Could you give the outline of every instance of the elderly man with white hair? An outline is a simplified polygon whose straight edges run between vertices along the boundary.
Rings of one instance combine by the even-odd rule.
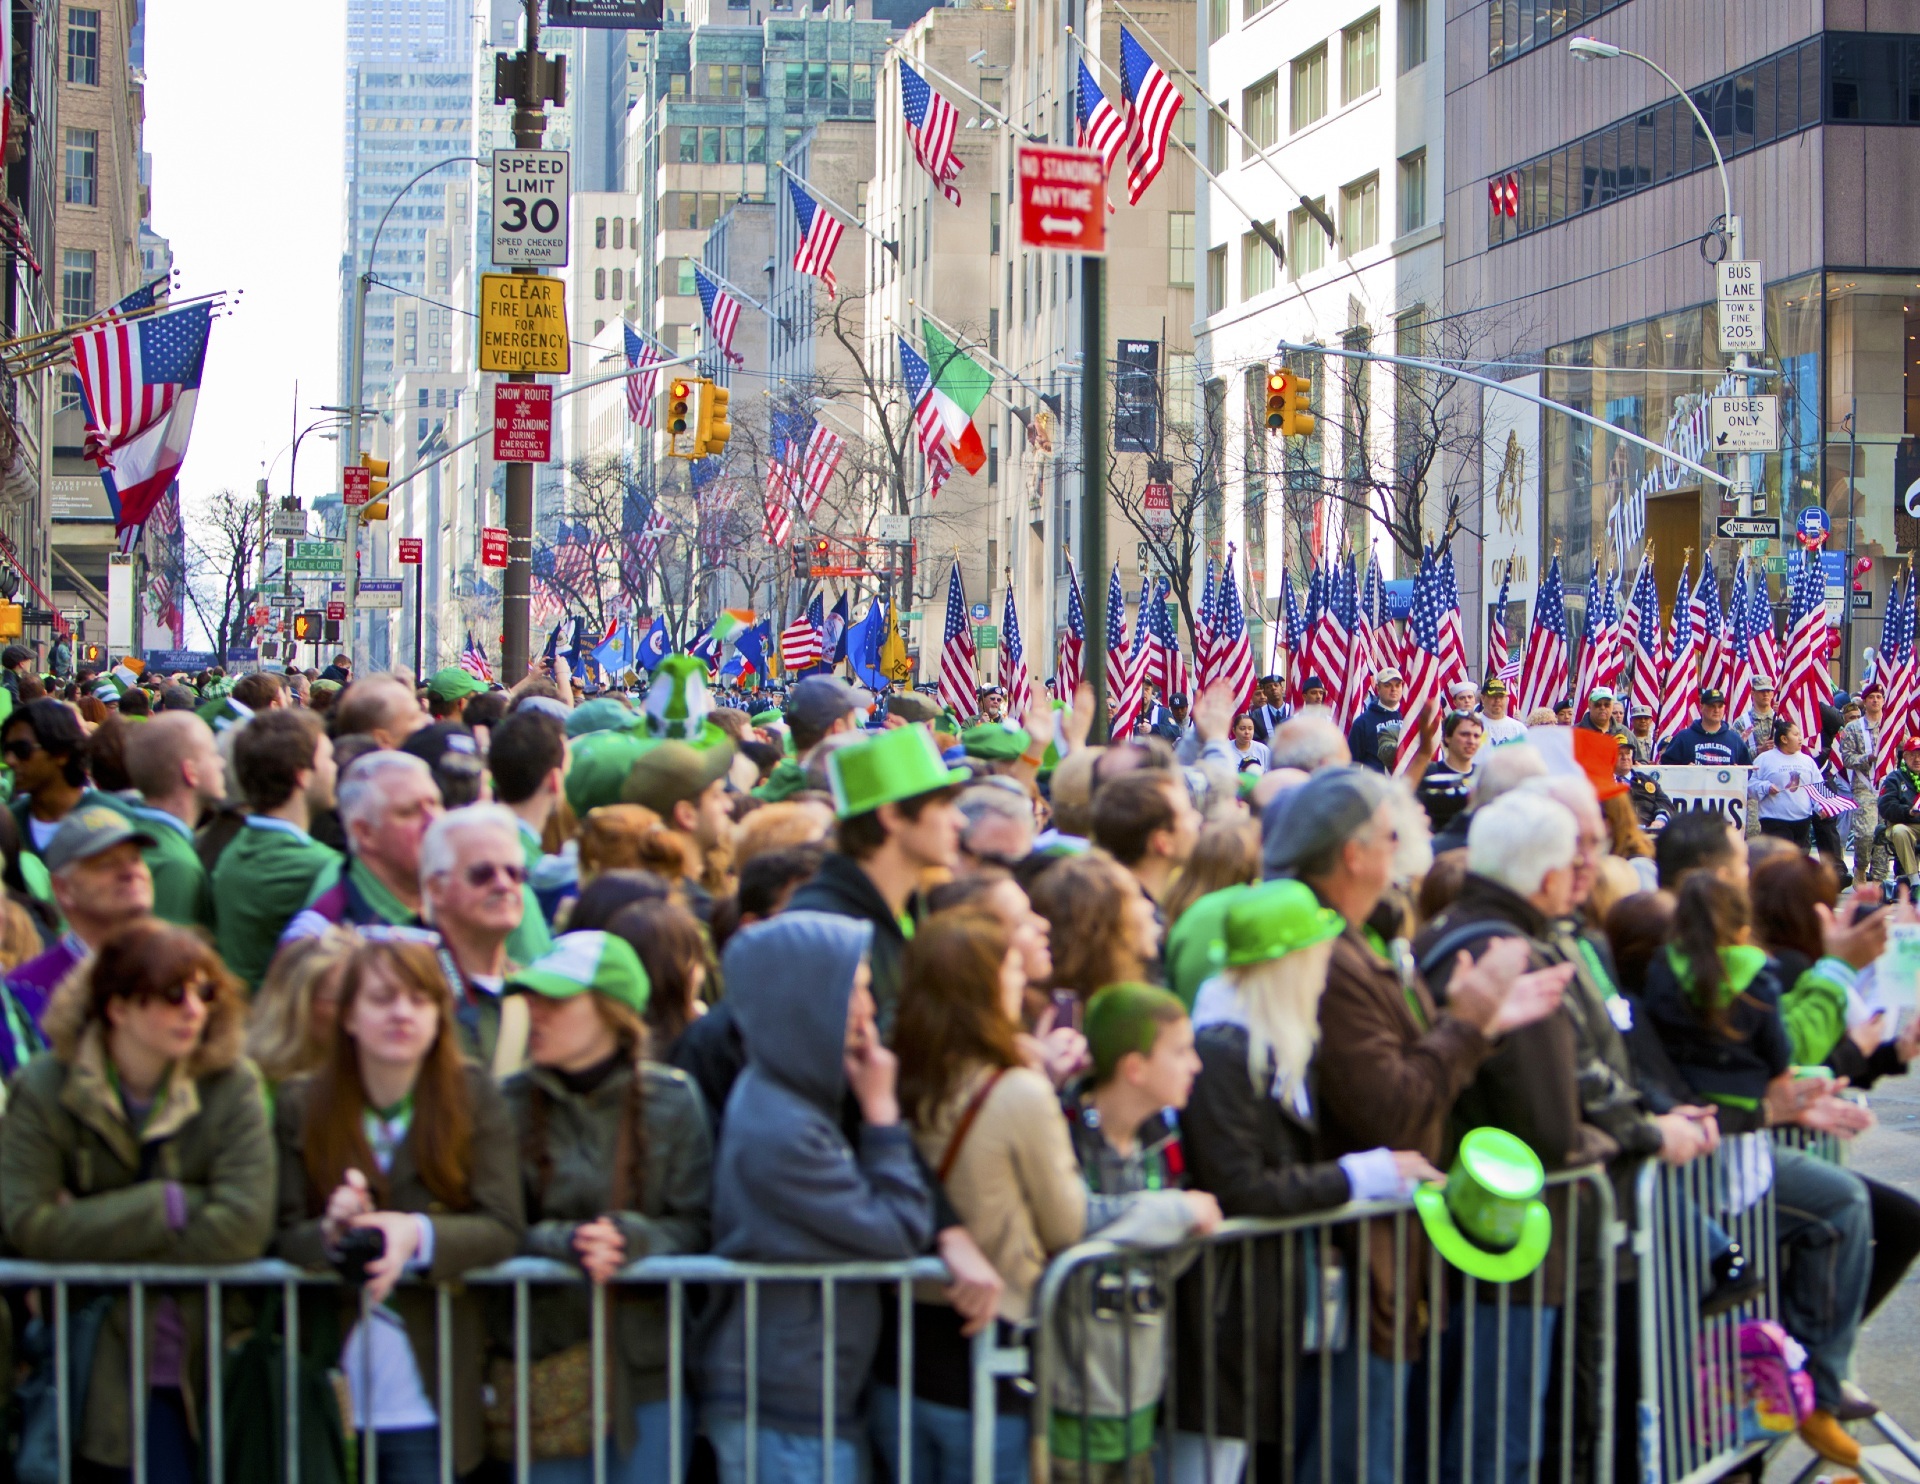
[[[306,908],[290,922],[281,941],[320,934],[330,924],[412,926],[421,922],[420,848],[427,829],[442,812],[441,796],[428,763],[412,754],[383,750],[361,756],[342,773],[337,786],[337,809],[350,852],[344,866],[334,864],[317,879]]]
[[[962,791],[955,801],[964,821],[961,831],[959,873],[965,875],[989,867],[1012,868],[1034,851],[1035,821],[1033,805],[1022,789],[1009,778],[990,777]]]
[[[455,1011],[464,1050],[503,1077],[523,1064],[526,1044],[526,1016],[503,1012],[505,977],[517,967],[507,947],[526,914],[524,889],[527,874],[517,817],[502,805],[475,805],[439,815],[428,827],[420,848],[420,882],[425,918],[440,934],[450,978],[457,978]]]

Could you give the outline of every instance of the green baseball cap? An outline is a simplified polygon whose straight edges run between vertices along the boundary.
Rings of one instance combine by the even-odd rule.
[[[1520,1138],[1500,1128],[1482,1127],[1468,1132],[1463,1138],[1445,1185],[1424,1184],[1413,1195],[1426,1234],[1450,1264],[1472,1277],[1491,1283],[1512,1283],[1530,1276],[1544,1259],[1552,1239],[1552,1216],[1539,1197],[1544,1185],[1544,1168],[1536,1153]]]
[[[1344,930],[1345,922],[1339,913],[1321,906],[1309,887],[1297,880],[1283,879],[1257,887],[1231,902],[1224,920],[1225,963],[1235,968],[1266,962],[1334,938]]]
[[[438,670],[429,680],[427,688],[430,695],[439,700],[463,700],[473,695],[485,692],[488,688],[487,684],[470,672],[458,666],[449,666]]]
[[[1021,758],[1032,740],[1025,730],[1011,729],[996,723],[984,723],[962,732],[960,740],[966,756],[987,761],[1010,761]]]
[[[776,708],[770,708],[754,714],[751,718],[751,724],[755,727],[768,727],[781,724],[784,720],[782,712]]]
[[[640,723],[640,716],[621,701],[607,696],[587,701],[569,712],[564,727],[569,738],[576,738],[592,732],[631,729]]]
[[[971,780],[969,769],[946,766],[930,732],[923,725],[914,724],[880,732],[866,740],[836,749],[828,757],[828,770],[837,818],[844,819],[938,790],[957,787]]]
[[[590,732],[572,739],[565,787],[566,797],[576,816],[583,816],[593,808],[621,801],[623,786],[634,761],[648,744],[631,730],[605,730]]]
[[[634,949],[621,937],[602,931],[576,931],[559,936],[546,954],[507,980],[506,991],[533,993],[552,999],[569,999],[588,992],[602,995],[643,1015],[650,997],[650,980]]]

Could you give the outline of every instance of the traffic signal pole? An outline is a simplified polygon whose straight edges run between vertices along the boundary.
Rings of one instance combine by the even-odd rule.
[[[1081,374],[1082,490],[1081,532],[1082,600],[1086,627],[1083,678],[1092,685],[1095,705],[1092,737],[1107,739],[1110,721],[1106,658],[1108,585],[1106,576],[1107,454],[1107,417],[1104,354],[1106,339],[1106,290],[1103,258],[1086,253],[1081,256],[1082,358]]]
[[[508,685],[516,684],[527,673],[530,651],[531,560],[533,529],[533,464],[513,461],[505,467],[505,523],[508,533],[508,564],[506,568],[502,639],[502,676]],[[517,149],[543,149],[545,129],[543,60],[539,54],[540,0],[525,0],[526,40],[519,61],[519,93],[513,119],[514,142]],[[518,372],[507,375],[510,383],[533,383],[538,378],[532,373]],[[538,268],[517,265],[514,274],[539,276]]]

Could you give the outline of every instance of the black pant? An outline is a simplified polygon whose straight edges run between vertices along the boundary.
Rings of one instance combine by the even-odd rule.
[[[1846,888],[1852,881],[1844,852],[1838,819],[1816,815],[1811,821],[1814,840],[1820,856],[1832,869],[1841,888]]]
[[[1813,844],[1813,823],[1811,819],[1793,820],[1761,818],[1760,829],[1763,835],[1787,839],[1804,850],[1811,851]]]
[[[1873,1238],[1873,1258],[1863,1314],[1871,1314],[1898,1285],[1920,1251],[1920,1202],[1898,1189],[1862,1176],[1868,1195]]]

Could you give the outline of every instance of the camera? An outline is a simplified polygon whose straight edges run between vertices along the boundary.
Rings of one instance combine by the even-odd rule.
[[[355,1227],[345,1231],[334,1254],[334,1266],[344,1281],[355,1286],[363,1286],[367,1280],[367,1266],[385,1255],[385,1234],[376,1228]]]

